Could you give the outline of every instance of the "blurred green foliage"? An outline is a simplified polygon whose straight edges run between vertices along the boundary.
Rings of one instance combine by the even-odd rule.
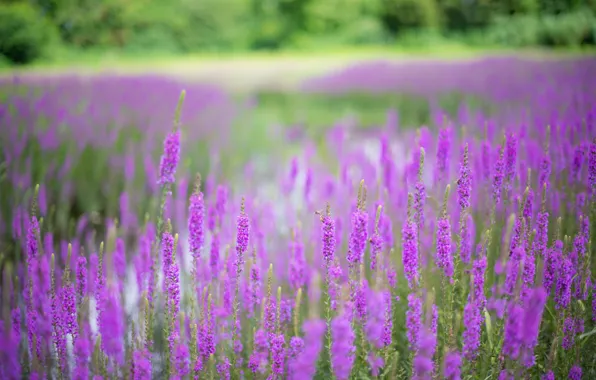
[[[6,59],[17,64],[30,62],[41,57],[52,40],[57,35],[55,26],[45,18],[34,8],[24,3],[11,3],[0,5],[0,56],[4,56],[0,61]]]
[[[315,46],[398,45],[404,41],[417,41],[411,37],[415,32],[439,41],[451,37],[479,46],[577,46],[594,44],[596,29],[596,0],[494,0],[472,1],[449,0],[173,0],[168,2],[157,0],[5,0],[0,2],[0,53],[14,63],[28,62],[39,57],[53,26],[68,49],[116,49],[131,52],[189,53],[194,52],[229,52],[253,50],[308,49]]]

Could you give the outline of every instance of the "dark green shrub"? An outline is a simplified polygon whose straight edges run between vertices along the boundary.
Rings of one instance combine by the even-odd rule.
[[[527,15],[519,15],[521,16],[501,17],[495,18],[492,23],[487,32],[486,37],[489,43],[499,45],[518,47],[536,46],[540,44],[541,36],[543,27],[540,19],[535,16]]]
[[[423,30],[439,28],[441,20],[440,12],[435,0],[381,0],[380,13],[381,20],[386,29],[392,33],[396,34],[405,31],[413,29],[421,29]]]
[[[541,42],[543,45],[560,47],[573,46],[577,46],[588,43],[594,40],[593,36],[596,24],[596,18],[590,9],[585,8],[564,14],[554,15],[544,17],[541,35]]]
[[[11,62],[17,64],[25,64],[41,57],[51,40],[55,34],[55,30],[52,26],[36,9],[25,3],[16,3],[12,4],[0,4],[0,54],[7,58]]]

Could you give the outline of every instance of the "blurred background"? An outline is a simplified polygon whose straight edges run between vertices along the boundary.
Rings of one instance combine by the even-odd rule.
[[[199,0],[1,0],[0,5],[0,53],[3,65],[26,64],[38,61],[70,63],[80,61],[97,62],[113,56],[144,59],[194,55],[234,54],[258,51],[295,52],[318,52],[368,50],[380,52],[430,52],[434,54],[451,55],[475,51],[485,52],[523,48],[562,48],[575,50],[594,46],[596,39],[596,0]]]

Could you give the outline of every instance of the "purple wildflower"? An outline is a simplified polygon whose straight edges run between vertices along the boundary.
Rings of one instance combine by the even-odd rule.
[[[543,283],[545,288],[549,294],[552,290],[552,285],[554,284],[561,260],[563,259],[562,256],[563,245],[562,241],[558,240],[554,242],[554,246],[549,250],[547,250],[547,255],[546,255],[544,275]]]
[[[368,289],[367,299],[368,307],[364,330],[366,336],[369,342],[375,347],[380,348],[384,346],[383,339],[384,341],[384,329],[386,308],[385,301],[385,296],[384,292],[378,292]],[[389,335],[389,342],[391,338]]]
[[[76,276],[77,296],[77,304],[81,304],[83,298],[85,297],[87,289],[87,266],[86,268],[87,261],[85,256],[79,256],[77,260]]]
[[[527,193],[526,200],[523,206],[522,216],[527,220],[531,219],[533,212],[534,191],[530,188],[528,186],[528,191]]]
[[[322,337],[326,328],[324,321],[320,320],[309,320],[304,323],[303,329],[305,333],[304,344],[305,349],[303,349],[297,357],[289,363],[289,368],[288,375],[291,380],[309,380],[314,377],[316,370],[316,363],[322,348]]]
[[[15,335],[20,336],[21,332],[21,314],[20,309],[18,306],[11,310],[11,318],[12,328]]]
[[[188,219],[189,241],[189,250],[194,258],[198,258],[203,247],[204,239],[204,231],[203,229],[205,208],[203,194],[199,189],[198,184],[195,191],[190,198],[189,215]],[[200,179],[196,180],[200,182]]]
[[[556,280],[555,305],[557,309],[564,309],[568,307],[571,300],[572,280],[575,274],[574,265],[569,257],[563,257],[560,263],[558,270],[558,274]]]
[[[547,151],[541,161],[539,172],[539,184],[540,188],[548,188],[550,185],[550,177],[552,169],[552,165],[550,156]]]
[[[516,173],[517,153],[518,146],[517,145],[517,137],[513,132],[507,136],[506,143],[506,147],[505,158],[506,156],[505,165],[505,177],[510,186],[514,178]]]
[[[152,377],[152,364],[150,358],[150,353],[146,350],[136,350],[133,354],[134,372],[132,376],[133,380],[143,380],[148,379]]]
[[[522,300],[526,299],[531,291],[531,287],[534,285],[535,269],[535,258],[532,250],[527,251],[523,261],[522,283],[521,296]]]
[[[476,304],[482,309],[483,309],[486,303],[486,297],[484,293],[485,278],[485,274],[487,266],[487,260],[486,256],[482,254],[483,247],[479,243],[477,247],[477,252],[479,252],[478,258],[474,261],[473,266],[472,272],[473,280],[473,299]]]
[[[460,236],[461,236],[460,253],[460,257],[463,263],[469,264],[471,259],[472,253],[472,246],[473,242],[472,239],[473,219],[472,215],[468,214],[465,219],[461,225]]]
[[[261,301],[261,280],[260,269],[255,261],[251,267],[250,273],[249,292],[248,303],[249,317],[253,317],[255,311],[258,307]]]
[[[501,147],[499,151],[499,155],[495,164],[495,171],[493,175],[492,191],[492,195],[493,201],[495,205],[499,204],[501,200],[502,188],[505,171],[505,163],[503,153],[503,148]]]
[[[298,229],[295,229],[294,236],[290,245],[290,255],[291,259],[290,264],[290,282],[294,290],[304,287],[306,282],[306,264],[304,254],[304,248],[300,234]]]
[[[461,380],[461,369],[462,361],[461,356],[459,352],[449,352],[445,357],[445,365],[444,370],[443,377],[448,380]]]
[[[254,341],[254,351],[251,355],[249,359],[248,366],[254,374],[258,372],[263,373],[266,368],[268,357],[269,345],[267,335],[265,331],[260,329],[255,332]]]
[[[542,376],[541,380],[555,380],[555,376],[553,371],[551,370],[549,370],[546,374]]]
[[[575,147],[572,164],[571,171],[571,177],[572,181],[577,182],[580,180],[580,175],[583,162],[585,153],[584,151],[584,147],[581,143]]]
[[[490,177],[490,160],[491,162],[490,153],[491,147],[489,142],[487,141],[483,141],[482,145],[481,156],[482,178],[486,181],[488,181]]]
[[[380,369],[384,366],[384,359],[380,356],[374,354],[374,353],[370,353],[367,357],[367,361],[371,369],[371,374],[375,377],[379,376]]]
[[[570,369],[569,373],[568,378],[572,380],[581,380],[582,378],[582,369],[580,366],[576,365],[575,365]]]
[[[524,307],[524,313],[521,331],[521,339],[526,351],[525,351],[524,355],[526,359],[524,364],[529,367],[534,366],[534,357],[533,352],[538,343],[538,338],[542,316],[547,298],[546,291],[541,287],[531,290],[526,300]]]
[[[219,375],[220,379],[229,380],[230,380],[230,371],[231,365],[228,357],[224,357],[223,360],[216,365],[216,370]]]
[[[382,336],[382,342],[384,347],[387,347],[391,345],[392,341],[393,320],[392,301],[391,292],[386,290],[383,294],[384,298],[384,304],[385,308],[384,321]]]
[[[436,166],[435,183],[441,183],[444,179],[448,177],[449,162],[451,141],[450,140],[450,128],[443,128],[439,131],[438,140],[437,150],[436,157]]]
[[[419,228],[424,228],[425,222],[424,212],[424,208],[426,200],[426,189],[424,183],[418,181],[415,185],[414,199],[414,203],[413,207],[414,211],[414,219],[416,223]]]
[[[353,266],[358,265],[362,261],[366,245],[367,233],[368,214],[358,208],[352,215],[352,228],[349,240],[349,248],[347,258],[348,263]]]
[[[417,229],[414,223],[409,218],[404,224],[402,231],[402,239],[403,249],[402,257],[405,275],[407,279],[409,287],[411,289],[418,284],[418,279],[419,275],[418,270],[418,246]]]
[[[431,332],[436,335],[437,334],[438,324],[439,317],[438,308],[437,306],[433,304],[432,307],[431,329]]]
[[[70,334],[74,339],[77,335],[78,331],[77,321],[76,302],[76,296],[74,286],[71,282],[67,280],[60,292],[61,296],[63,334]]]
[[[84,326],[81,333],[81,337],[75,341],[73,350],[75,354],[75,365],[73,378],[77,380],[87,380],[89,376],[88,362],[90,354],[90,350],[87,330]]]
[[[596,322],[596,281],[593,283],[592,296],[592,321],[595,322]]]
[[[514,250],[511,257],[507,263],[507,269],[503,292],[507,295],[512,296],[516,287],[519,275],[520,265],[525,256],[523,248],[519,247]]]
[[[116,241],[116,246],[113,258],[115,272],[119,279],[123,279],[126,275],[126,261],[125,248],[124,241],[119,237]]]
[[[575,342],[576,328],[575,320],[571,317],[567,317],[564,321],[563,328],[563,333],[562,346],[564,350],[569,350],[573,347]]]
[[[365,321],[367,314],[367,302],[366,291],[367,289],[365,284],[360,284],[355,291],[354,304],[355,302],[355,314],[360,321]]]
[[[244,208],[244,200],[243,198],[240,215],[237,218],[237,225],[236,248],[236,259],[237,271],[240,272],[242,267],[244,263],[244,254],[248,247],[250,227],[250,222],[248,217],[246,216]]]
[[[169,267],[167,274],[167,290],[168,292],[167,297],[169,304],[170,311],[172,314],[172,318],[176,321],[180,308],[180,274],[178,265],[176,259],[173,259]]]
[[[413,360],[413,374],[412,378],[417,379],[431,379],[432,372],[434,367],[433,362],[433,358],[436,348],[437,340],[436,335],[426,328],[422,328],[420,335],[420,340],[416,355]]]
[[[508,369],[503,369],[499,374],[498,380],[515,380],[515,378]]]
[[[596,139],[594,139],[590,145],[589,149],[588,166],[588,183],[593,193],[596,188]]]
[[[414,351],[418,349],[420,331],[422,324],[422,300],[413,293],[408,295],[408,310],[406,313],[406,321],[407,337],[409,342],[410,350]]]
[[[381,221],[382,213],[381,214],[382,208],[380,204],[377,209],[377,216],[376,216],[374,232],[370,240],[371,247],[370,258],[370,267],[372,271],[375,271],[377,267],[377,261],[378,257],[383,251],[383,238],[379,232],[379,225]]]
[[[270,297],[265,303],[264,318],[264,327],[268,337],[268,342],[271,343],[275,335],[276,311],[276,302],[274,297]]]
[[[180,131],[174,131],[167,135],[164,141],[164,149],[161,158],[159,171],[160,173],[160,177],[158,182],[160,185],[171,184],[175,182],[175,173],[180,157]]]
[[[284,346],[285,344],[285,339],[283,334],[279,334],[274,337],[271,343],[272,368],[273,375],[283,376],[284,372],[285,350]]]
[[[331,266],[330,265],[334,258],[336,244],[335,233],[335,221],[331,217],[329,213],[329,206],[326,214],[321,216],[322,228],[321,227],[322,237],[322,250],[323,258],[327,266]]]
[[[105,300],[105,310],[101,314],[100,332],[102,336],[102,350],[110,357],[120,364],[123,364],[123,338],[125,335],[124,331],[125,327],[122,318],[121,304],[116,291],[109,291],[106,289],[107,294]]]
[[[439,268],[442,269],[445,276],[452,278],[454,273],[453,254],[452,250],[451,229],[449,218],[446,216],[439,218],[437,225],[437,239],[436,248],[437,252],[436,257],[436,263]]]
[[[479,308],[470,298],[464,309],[463,320],[464,324],[463,341],[463,354],[466,359],[472,361],[478,356],[478,350],[480,346],[481,328],[482,319]]]
[[[295,358],[301,354],[304,348],[304,341],[301,337],[295,336],[293,336],[290,341],[290,349],[289,356],[293,358]]]
[[[3,364],[0,367],[0,377],[7,379],[21,379],[21,365],[19,361],[19,350],[15,349],[19,344],[19,340],[20,336],[11,330],[5,330],[5,324],[0,322],[0,362]]]
[[[169,268],[172,262],[174,249],[174,238],[169,231],[164,231],[162,238],[162,250],[163,270],[166,275],[169,273]]]
[[[220,248],[219,235],[216,231],[212,236],[210,252],[210,257],[209,261],[212,273],[212,277],[215,278],[219,272],[218,272]]]
[[[463,149],[459,172],[459,178],[457,181],[458,203],[461,209],[466,209],[470,207],[471,187],[471,171],[469,165],[468,148],[468,144],[466,143]]]
[[[176,376],[182,379],[190,372],[189,361],[189,351],[187,346],[181,342],[178,342],[175,349],[174,357],[174,361],[176,369]]]
[[[351,372],[355,357],[354,334],[350,322],[345,315],[334,318],[331,324],[332,343],[331,348],[331,364],[333,369],[333,373],[338,380],[347,380]]]
[[[548,220],[549,216],[548,212],[540,212],[537,217],[537,229],[536,236],[533,243],[533,249],[534,253],[539,255],[544,256],[546,252],[548,239]]]
[[[503,354],[515,360],[519,356],[522,342],[522,332],[520,327],[524,314],[524,309],[519,305],[515,303],[511,303],[508,308],[507,317],[504,328]]]

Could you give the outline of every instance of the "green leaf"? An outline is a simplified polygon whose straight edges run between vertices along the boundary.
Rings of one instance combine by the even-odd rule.
[[[492,335],[492,325],[490,315],[487,310],[486,307],[483,311],[485,319],[485,323],[487,331],[488,340],[490,349],[492,350],[493,346]]]
[[[579,336],[580,339],[584,339],[596,334],[596,329],[595,327],[592,331],[585,333]]]

